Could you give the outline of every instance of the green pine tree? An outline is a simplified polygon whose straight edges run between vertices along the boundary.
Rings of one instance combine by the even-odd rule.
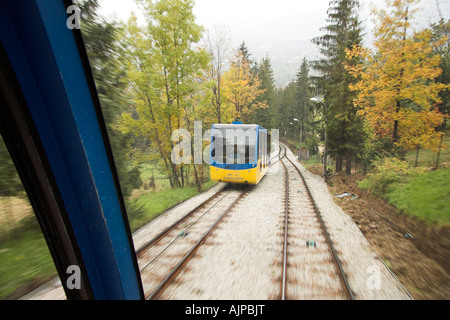
[[[317,106],[310,101],[312,94],[311,82],[309,74],[309,63],[305,57],[302,61],[301,66],[296,78],[295,99],[296,109],[293,115],[297,120],[300,127],[300,138],[299,140],[302,145],[302,155],[305,155],[305,150],[314,150],[317,146],[317,139],[315,133],[319,131],[317,127],[318,123],[315,118],[315,110]]]
[[[260,89],[264,91],[257,99],[257,101],[263,103],[269,107],[265,108],[257,109],[254,122],[266,128],[270,128],[274,127],[275,123],[272,123],[272,119],[274,119],[273,107],[275,96],[275,82],[272,68],[270,59],[267,55],[261,62],[258,66],[257,73],[258,77],[261,81]]]
[[[323,94],[325,103],[328,107],[326,128],[328,137],[328,145],[329,155],[336,158],[336,171],[341,171],[344,157],[346,158],[346,173],[350,174],[352,154],[360,153],[363,135],[362,120],[357,117],[356,110],[353,106],[354,93],[350,91],[349,85],[357,81],[345,70],[345,66],[359,61],[348,61],[346,55],[346,49],[350,49],[352,46],[362,44],[362,30],[358,16],[359,0],[331,0],[328,11],[328,25],[321,29],[326,33],[312,40],[318,47],[323,58],[314,62],[313,67],[320,74],[316,80],[320,90]]]

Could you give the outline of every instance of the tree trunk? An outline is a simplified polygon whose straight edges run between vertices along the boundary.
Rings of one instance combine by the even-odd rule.
[[[364,158],[363,161],[363,174],[365,175],[367,174],[368,162],[366,158]]]
[[[181,165],[180,168],[181,184],[182,188],[183,187],[185,186],[184,171],[183,165]]]
[[[336,170],[334,171],[338,172],[342,171],[342,165],[343,165],[342,161],[342,157],[338,155],[337,157],[336,155],[336,168],[335,166]]]
[[[416,150],[416,155],[414,167],[417,167],[418,163],[419,156],[420,144],[418,144]]]
[[[172,189],[173,187],[177,188],[181,187],[180,178],[179,178],[176,166],[172,161],[169,161],[171,169],[171,174],[173,181]],[[171,115],[168,116],[169,132],[172,132],[172,124]],[[170,138],[171,149],[172,151],[174,147],[173,142]]]
[[[440,155],[443,141],[444,136],[444,132],[441,137],[440,143],[439,145],[436,161],[436,163],[435,166],[437,170],[439,166]]]
[[[392,138],[394,145],[398,140],[398,129],[399,123],[397,119],[395,119],[394,122],[393,134]],[[396,117],[399,112],[400,110],[400,102],[401,101],[397,100],[396,113]]]
[[[346,154],[346,174],[351,174],[351,150],[349,149],[347,149]]]

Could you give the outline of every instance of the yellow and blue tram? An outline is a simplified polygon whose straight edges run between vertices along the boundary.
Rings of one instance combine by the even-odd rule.
[[[80,29],[70,25],[73,1],[69,0],[0,0],[0,133],[16,167],[45,238],[65,292],[68,299],[135,300],[145,298],[138,262],[115,163],[106,128],[94,79]],[[213,126],[212,134],[213,150],[211,154],[211,177],[218,181],[253,184],[258,183],[267,171],[270,164],[270,133],[260,126],[235,123],[231,125],[218,124]],[[75,275],[74,266],[78,271],[79,287],[70,285]]]
[[[236,121],[231,124],[213,124],[211,134],[211,148],[210,171],[210,176],[213,181],[246,184],[258,184],[267,171],[271,163],[270,152],[271,154],[271,144],[270,131],[256,124],[244,124],[240,121]]]

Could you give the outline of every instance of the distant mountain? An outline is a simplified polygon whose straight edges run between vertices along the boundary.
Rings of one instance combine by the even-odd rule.
[[[309,61],[317,59],[318,55],[317,47],[309,40],[272,40],[269,42],[262,40],[253,40],[245,42],[253,59],[255,59],[259,62],[264,56],[269,56],[274,74],[276,85],[278,87],[284,87],[295,78],[301,64],[301,60],[305,57]]]

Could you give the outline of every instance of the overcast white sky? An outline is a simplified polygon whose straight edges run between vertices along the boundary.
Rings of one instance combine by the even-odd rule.
[[[217,25],[224,24],[230,27],[232,34],[240,34],[241,32],[258,37],[264,36],[261,32],[261,28],[265,30],[272,28],[288,34],[293,34],[300,39],[307,39],[321,34],[319,28],[326,25],[326,16],[329,0],[195,0],[194,12],[197,18],[197,22],[207,28]],[[130,15],[131,11],[140,12],[134,0],[100,0],[102,11],[105,15],[116,14],[119,19],[126,20]],[[438,5],[444,18],[450,18],[450,0],[421,0],[420,5],[422,9],[420,16],[421,20],[426,21],[439,19]],[[378,7],[384,7],[384,0],[361,0],[361,16],[363,21],[367,21],[369,17],[369,3],[373,3]],[[295,29],[300,25],[304,27],[301,29]]]
[[[271,57],[274,69],[276,69],[277,57],[284,60],[294,59],[297,64],[304,55],[309,59],[314,59],[316,49],[309,40],[324,33],[319,30],[326,25],[327,11],[330,0],[195,0],[194,13],[197,19],[197,23],[210,30],[216,25],[226,25],[230,30],[230,36],[233,46],[237,47],[242,41],[246,42],[250,52],[258,59],[267,54]],[[450,19],[450,0],[421,0],[420,5],[421,10],[417,15],[421,25],[429,26],[430,22],[435,22],[439,20],[439,8],[444,19]],[[101,8],[101,14],[105,16],[114,15],[119,19],[126,21],[133,10],[139,15],[139,9],[134,0],[100,0]],[[373,25],[371,21],[369,4],[373,3],[376,7],[384,7],[385,0],[360,0],[360,18],[365,28],[366,42],[370,42]],[[285,56],[281,58],[280,54],[286,54],[288,50],[293,59]],[[294,55],[291,51],[299,52]]]

